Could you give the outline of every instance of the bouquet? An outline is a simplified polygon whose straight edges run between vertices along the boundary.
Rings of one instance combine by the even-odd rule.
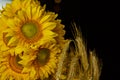
[[[46,5],[42,6],[41,5],[39,1],[35,0],[12,0],[11,3],[7,3],[5,7],[3,7],[0,11],[0,80],[99,80],[101,69],[100,63],[98,59],[95,54],[95,51],[91,51],[87,55],[86,47],[83,40],[82,41],[82,36],[78,29],[77,28],[75,23],[73,23],[72,28],[74,38],[72,39],[66,39],[64,38],[65,32],[64,27],[66,27],[62,24],[60,19],[57,19],[58,14],[54,13],[55,12],[46,11]]]

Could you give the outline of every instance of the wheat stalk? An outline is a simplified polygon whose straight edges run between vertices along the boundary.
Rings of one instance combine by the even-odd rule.
[[[101,72],[101,63],[96,55],[95,51],[89,51],[91,52],[87,53],[86,47],[82,38],[82,35],[78,29],[75,23],[73,23],[72,26],[72,31],[74,38],[75,39],[71,40],[66,43],[64,48],[60,56],[58,65],[55,76],[55,80],[99,80],[99,79]],[[68,68],[66,70],[67,74],[63,75],[67,77],[65,79],[61,79],[61,74],[62,76],[64,72],[65,73],[63,70],[64,68]],[[67,63],[69,64],[65,65],[63,64],[67,62]],[[71,45],[69,44],[73,43],[73,45]]]
[[[71,60],[69,64],[70,64],[70,66],[68,70],[67,79],[64,80],[99,80],[99,79],[101,72],[101,68],[99,60],[95,54],[96,54],[95,51],[89,51],[91,52],[87,53],[86,47],[82,38],[82,34],[81,33],[78,29],[75,23],[73,23],[72,26],[72,31],[74,38],[74,40],[73,41],[75,46],[74,47],[70,45],[70,50],[69,54],[72,54]]]
[[[65,45],[64,49],[62,51],[61,56],[60,54],[59,61],[57,71],[55,75],[56,79],[56,80],[60,80],[60,78],[62,71],[64,61],[66,58],[67,50],[69,49],[69,45],[71,41],[68,41]]]

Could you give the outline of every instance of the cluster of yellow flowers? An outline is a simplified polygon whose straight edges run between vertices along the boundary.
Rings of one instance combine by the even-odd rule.
[[[64,25],[61,24],[61,20],[55,18],[58,16],[53,12],[45,11],[45,6],[41,6],[41,4],[36,0],[14,0],[10,3],[6,4],[6,5],[0,12],[0,80],[33,80],[40,79],[42,80],[49,77],[49,75],[54,74],[58,62],[59,56],[64,46],[64,44],[68,41],[63,38],[65,33],[64,29]]]

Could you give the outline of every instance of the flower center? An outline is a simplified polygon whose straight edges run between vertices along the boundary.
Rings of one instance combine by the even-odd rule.
[[[36,58],[38,62],[40,65],[40,66],[44,66],[48,61],[50,57],[50,50],[46,48],[43,48],[39,50],[37,54],[37,58]]]
[[[22,73],[21,72],[23,68],[22,65],[18,64],[18,63],[21,59],[20,60],[19,56],[10,56],[9,61],[10,66],[12,70],[18,73]]]
[[[29,38],[33,38],[36,34],[37,32],[37,27],[35,23],[33,23],[29,22],[29,23],[24,24],[21,29],[21,30],[25,37]]]

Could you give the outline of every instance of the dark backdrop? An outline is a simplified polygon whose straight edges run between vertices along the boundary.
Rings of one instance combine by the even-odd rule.
[[[58,18],[62,19],[62,23],[66,26],[65,28],[67,32],[65,36],[66,38],[70,38],[72,37],[71,35],[70,28],[69,28],[72,21],[75,21],[78,26],[79,24],[78,28],[79,26],[82,32],[83,36],[83,37],[86,41],[88,48],[88,49],[92,50],[95,49],[97,53],[96,53],[98,57],[102,60],[103,64],[102,72],[100,78],[100,80],[120,80],[118,79],[117,78],[119,66],[118,68],[119,60],[120,59],[116,56],[120,53],[118,52],[117,51],[117,45],[119,41],[118,42],[119,35],[118,37],[117,27],[120,25],[116,25],[117,21],[116,10],[117,6],[116,5],[118,4],[114,4],[113,1],[97,1],[91,1],[71,0],[61,0],[63,1],[59,4],[57,4],[53,1],[55,0],[41,0],[41,4],[47,4],[47,10],[52,11],[54,11],[59,14]]]

